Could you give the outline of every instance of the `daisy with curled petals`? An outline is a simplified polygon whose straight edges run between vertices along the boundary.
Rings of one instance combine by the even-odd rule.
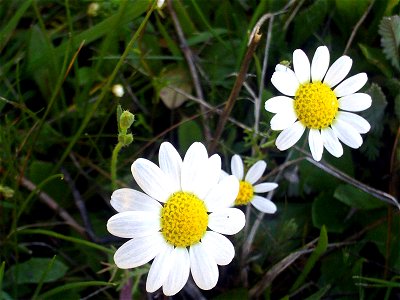
[[[236,254],[232,243],[222,234],[231,235],[240,231],[245,226],[245,216],[240,210],[231,207],[239,191],[239,183],[233,175],[220,180],[221,160],[217,154],[209,157],[203,144],[197,142],[192,144],[187,151],[183,161],[177,151],[170,143],[165,142],[160,145],[159,156],[159,166],[146,159],[140,158],[133,163],[131,169],[134,178],[143,192],[125,188],[117,190],[112,194],[111,204],[118,213],[108,220],[107,228],[110,233],[116,236],[130,239],[117,250],[114,256],[114,261],[119,268],[125,269],[138,267],[154,259],[150,268],[146,284],[146,291],[153,292],[162,287],[165,295],[170,296],[180,291],[186,283],[190,273],[198,287],[205,290],[211,289],[217,284],[219,273],[217,265],[228,265]]]
[[[257,184],[254,184],[260,179],[266,168],[266,163],[263,161],[257,161],[248,171],[244,178],[244,167],[242,159],[239,155],[234,155],[231,160],[231,169],[232,173],[239,181],[240,186],[239,188],[239,192],[235,200],[235,205],[246,205],[250,203],[255,207],[262,212],[271,214],[275,213],[277,209],[275,204],[270,200],[261,196],[255,194],[268,192],[277,188],[278,184],[270,182],[266,182]]]
[[[357,74],[343,81],[351,69],[352,61],[349,56],[342,56],[329,67],[330,55],[327,47],[323,46],[317,48],[311,63],[304,52],[298,48],[293,54],[293,63],[294,71],[282,65],[278,64],[271,79],[272,84],[282,93],[287,96],[277,96],[266,101],[265,110],[276,114],[271,120],[271,130],[283,130],[276,139],[276,146],[282,151],[291,147],[300,139],[306,129],[309,129],[308,141],[312,156],[317,162],[321,159],[324,146],[334,157],[340,157],[344,153],[340,141],[352,148],[359,148],[363,141],[360,134],[367,133],[370,129],[370,125],[364,118],[352,112],[362,111],[370,107],[372,101],[370,95],[363,93],[356,93],[367,83],[367,76],[364,72]]]

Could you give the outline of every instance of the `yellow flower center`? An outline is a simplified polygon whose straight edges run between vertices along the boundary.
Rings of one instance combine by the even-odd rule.
[[[173,194],[167,201],[163,207],[161,213],[161,231],[166,241],[176,247],[187,247],[192,245],[198,243],[205,233],[208,225],[208,216],[206,207],[203,201],[193,194],[185,192],[178,192]]]
[[[301,86],[296,90],[294,106],[297,117],[303,125],[309,128],[318,129],[325,128],[331,125],[338,110],[338,101],[335,94],[329,86],[321,82],[314,82],[299,85]]]
[[[239,192],[237,197],[235,201],[235,205],[245,205],[249,203],[252,199],[254,194],[253,185],[250,183],[246,181],[240,181]]]

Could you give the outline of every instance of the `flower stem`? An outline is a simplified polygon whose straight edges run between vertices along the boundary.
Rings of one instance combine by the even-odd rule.
[[[112,153],[111,164],[111,169],[110,167],[111,172],[111,176],[112,190],[114,190],[117,188],[116,179],[116,172],[118,157],[118,155],[123,145],[121,142],[118,142],[118,143],[115,147]]]

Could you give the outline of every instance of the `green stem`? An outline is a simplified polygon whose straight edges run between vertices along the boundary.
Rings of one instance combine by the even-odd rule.
[[[79,128],[76,133],[72,138],[68,146],[67,146],[53,170],[58,170],[71,151],[74,146],[82,134],[84,130],[89,123],[94,113],[98,111],[98,107],[109,91],[112,83],[117,74],[131,50],[131,49],[139,36],[144,29],[146,24],[156,5],[156,1],[154,1],[153,5],[147,13],[144,19],[137,30],[132,38],[126,47],[118,62],[104,87],[101,92],[95,103],[93,104],[92,109],[88,111]]]
[[[123,146],[124,145],[120,142],[118,142],[118,143],[115,147],[112,153],[111,164],[111,169],[110,167],[111,173],[111,174],[112,190],[113,190],[117,189],[116,178],[116,172],[118,156],[119,152]]]

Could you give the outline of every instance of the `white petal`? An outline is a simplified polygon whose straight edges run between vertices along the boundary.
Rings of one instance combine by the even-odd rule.
[[[284,96],[277,96],[272,98],[271,98],[265,102],[265,110],[266,110],[273,113],[279,113],[288,111],[293,110],[294,104],[294,100],[291,98]]]
[[[196,142],[191,145],[187,151],[183,161],[181,176],[181,184],[182,190],[187,192],[191,192],[197,195],[198,191],[203,191],[204,187],[204,180],[207,174],[208,167],[209,167],[207,150],[203,144],[198,142]]]
[[[278,186],[278,184],[276,183],[269,182],[266,182],[258,184],[253,187],[255,193],[263,193],[268,192],[277,188]]]
[[[323,82],[330,86],[332,88],[340,82],[346,77],[350,70],[352,65],[352,60],[350,57],[346,56],[341,56],[340,58],[335,61],[329,69],[325,77]]]
[[[219,233],[228,235],[232,235],[237,233],[244,227],[245,223],[245,217],[242,211],[238,209],[234,208],[227,208],[211,213],[209,216],[209,222],[208,227],[212,230]]]
[[[131,211],[159,211],[162,207],[159,202],[155,200],[146,194],[136,190],[127,188],[123,188],[117,190],[113,192],[110,203],[113,208],[118,212]]]
[[[207,231],[201,240],[201,241],[204,246],[213,257],[215,261],[218,265],[226,265],[230,263],[234,257],[235,254],[235,250],[233,245],[228,238],[218,233],[211,231]]]
[[[163,293],[167,296],[172,296],[179,292],[185,285],[188,279],[190,272],[190,259],[189,254],[186,248],[178,247],[171,252],[170,259],[172,267],[168,275],[166,280],[163,285]]]
[[[286,129],[281,132],[278,136],[275,143],[276,143],[277,148],[282,151],[286,150],[295,144],[301,137],[305,130],[305,126],[299,121],[298,121],[293,124],[293,125]]]
[[[319,161],[321,160],[323,151],[323,141],[319,130],[317,129],[310,129],[309,132],[309,136],[308,138],[310,150],[314,160]]]
[[[216,286],[218,280],[219,274],[217,265],[213,257],[207,250],[201,242],[191,246],[189,252],[191,273],[193,278],[195,282],[198,287],[204,290],[209,290]]]
[[[316,50],[312,60],[311,67],[311,74],[312,82],[321,81],[324,77],[328,69],[330,60],[330,54],[328,48],[325,46],[321,46],[316,49]]]
[[[321,135],[323,140],[324,146],[327,150],[329,152],[334,156],[337,157],[341,157],[343,154],[343,148],[336,135],[332,129],[328,127],[329,128],[322,129],[321,131]]]
[[[294,124],[297,119],[297,116],[295,112],[294,107],[291,107],[290,109],[284,112],[278,113],[271,119],[270,124],[272,130],[283,130],[289,127]]]
[[[287,68],[283,71],[274,72],[272,76],[271,81],[275,88],[283,94],[289,96],[294,96],[299,86],[299,83],[297,78],[295,74],[291,69]]]
[[[266,198],[259,196],[256,195],[251,202],[251,204],[259,210],[264,213],[272,214],[276,212],[277,208],[275,204],[273,202]]]
[[[364,86],[368,79],[366,73],[359,73],[347,79],[340,84],[334,89],[334,93],[335,93],[337,97],[341,97],[353,94],[359,90]]]
[[[202,189],[197,191],[197,196],[201,199],[202,199],[210,192],[210,188],[214,187],[219,182],[221,170],[221,158],[218,154],[214,154],[209,158],[207,163],[208,165],[207,174],[205,174],[205,176],[203,180]]]
[[[172,190],[173,184],[168,176],[156,165],[147,159],[139,158],[132,164],[131,169],[134,178],[142,190],[150,196],[157,200],[164,203],[175,190]]]
[[[276,72],[281,71],[287,71],[288,69],[291,70],[286,66],[281,64],[277,64],[275,68],[275,70]]]
[[[349,123],[336,119],[332,125],[331,126],[337,137],[345,144],[350,147],[355,149],[359,148],[362,144],[363,141],[361,136],[360,135]]]
[[[155,258],[151,265],[148,275],[146,283],[146,291],[150,293],[154,292],[160,288],[166,280],[169,273],[172,268],[171,258],[170,257],[174,248],[171,244],[165,243],[162,250],[160,252]]]
[[[296,49],[293,54],[293,67],[297,78],[300,84],[309,83],[310,81],[310,63],[308,58],[306,54],[300,49]]]
[[[204,200],[208,211],[211,212],[221,209],[229,207],[233,205],[239,191],[239,181],[233,174],[221,180],[216,186],[215,185],[207,195]]]
[[[253,184],[258,181],[261,177],[265,170],[267,165],[265,161],[258,161],[252,166],[251,166],[247,173],[245,177],[245,181],[249,182],[249,183]]]
[[[237,176],[235,177],[239,180],[241,180],[243,179],[244,171],[243,162],[240,156],[235,154],[232,158],[231,161],[231,167],[232,175]]]
[[[114,260],[116,264],[119,268],[124,269],[134,268],[142,265],[148,262],[156,256],[163,248],[165,241],[161,233],[157,233],[154,235],[141,237],[132,239],[125,243],[118,249],[114,255]]]
[[[367,120],[366,120],[362,117],[353,113],[341,111],[340,110],[337,114],[336,118],[340,120],[344,121],[349,124],[361,134],[366,133],[370,130],[371,127]]]
[[[161,229],[160,222],[160,213],[155,212],[139,211],[125,211],[127,212],[122,212],[115,215],[110,218],[107,223],[107,230],[112,234],[119,237],[125,238],[129,238],[145,236],[151,235],[157,232]]]
[[[344,110],[355,112],[362,111],[370,107],[372,103],[372,100],[370,95],[363,93],[356,93],[338,99],[339,104],[339,108],[343,109]]]
[[[159,154],[159,161],[160,169],[167,175],[168,175],[173,183],[173,190],[177,191],[181,189],[181,185],[180,181],[181,177],[181,172],[182,160],[178,152],[171,143],[167,142],[163,142],[160,147]]]

